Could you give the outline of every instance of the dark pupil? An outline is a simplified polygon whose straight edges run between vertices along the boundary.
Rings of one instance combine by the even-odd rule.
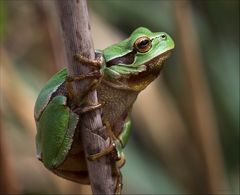
[[[149,40],[146,39],[146,40],[141,41],[138,45],[139,48],[144,48],[147,44],[148,46]]]

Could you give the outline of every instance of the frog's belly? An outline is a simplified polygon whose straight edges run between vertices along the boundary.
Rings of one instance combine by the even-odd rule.
[[[52,172],[61,177],[78,183],[85,184],[90,184],[88,173],[87,166],[84,154],[83,152],[73,156],[75,155],[69,155],[65,161],[56,169],[51,170]]]
[[[118,121],[131,110],[132,105],[136,99],[137,95],[137,92],[132,91],[128,90],[116,89],[105,84],[101,84],[97,89],[98,97],[99,102],[103,102],[104,103],[103,110],[103,119],[108,120],[112,126],[113,127],[116,121],[117,122]]]

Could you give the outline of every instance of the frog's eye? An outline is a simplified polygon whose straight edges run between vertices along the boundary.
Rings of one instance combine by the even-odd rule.
[[[139,37],[135,42],[134,44],[134,48],[139,52],[144,53],[148,51],[149,51],[152,46],[151,39],[146,36],[142,36],[144,37]]]

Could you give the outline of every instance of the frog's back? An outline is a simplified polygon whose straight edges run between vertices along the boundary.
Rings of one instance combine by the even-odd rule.
[[[55,74],[47,83],[41,91],[37,99],[34,110],[34,115],[37,127],[36,143],[37,155],[38,159],[43,162],[44,166],[59,176],[69,180],[84,184],[89,184],[88,172],[81,142],[79,142],[79,132],[75,131],[78,123],[78,116],[74,113],[71,110],[67,105],[67,101],[65,81],[67,74],[67,69],[65,68]],[[58,100],[61,102],[56,102]]]
[[[59,87],[59,86],[63,84],[67,75],[67,69],[65,68],[56,73],[47,83],[44,87],[39,94],[35,104],[34,111],[34,117],[36,121],[38,121],[41,115],[41,114],[46,107],[50,100],[53,93],[56,92]]]

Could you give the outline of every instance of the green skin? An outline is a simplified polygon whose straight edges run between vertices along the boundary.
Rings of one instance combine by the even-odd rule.
[[[109,135],[112,145],[107,150],[90,156],[91,161],[109,153],[113,154],[114,151],[116,159],[119,163],[118,167],[122,167],[124,159],[122,150],[127,143],[129,137],[131,124],[129,115],[139,92],[146,88],[159,74],[164,61],[169,57],[170,52],[174,47],[174,43],[170,36],[165,33],[160,32],[154,33],[145,28],[140,27],[133,32],[128,39],[104,49],[101,53],[103,59],[99,70],[104,74],[96,88],[99,102],[104,102],[102,109],[103,122],[105,121],[114,135]],[[37,129],[36,141],[37,155],[38,159],[42,161],[46,167],[58,175],[65,178],[76,182],[85,184],[89,183],[86,164],[83,151],[82,146],[78,138],[79,136],[78,128],[80,115],[74,111],[73,107],[69,103],[68,89],[66,79],[68,75],[66,68],[61,70],[52,77],[41,91],[37,99],[35,106],[34,113]],[[149,43],[139,41],[143,37],[150,39]],[[139,42],[140,45],[135,44]]]

